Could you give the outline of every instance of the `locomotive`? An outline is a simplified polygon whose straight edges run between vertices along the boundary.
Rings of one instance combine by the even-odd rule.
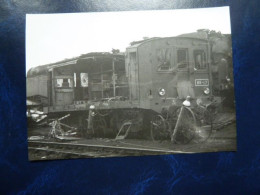
[[[70,120],[64,121],[75,126],[82,131],[82,135],[93,135],[99,137],[116,136],[119,140],[132,135],[145,137],[150,136],[153,140],[160,139],[170,139],[175,142],[188,143],[195,135],[199,127],[205,127],[212,126],[217,113],[234,112],[234,95],[233,78],[231,36],[212,31],[202,29],[195,32],[172,37],[158,38],[151,38],[133,42],[126,49],[125,54],[115,50],[111,53],[88,53],[75,58],[65,60],[55,63],[36,67],[29,70],[27,74],[27,99],[41,102],[43,112],[48,114],[48,118],[55,118],[70,114]]]

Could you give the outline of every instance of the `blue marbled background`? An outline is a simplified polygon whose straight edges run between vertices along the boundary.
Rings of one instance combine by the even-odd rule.
[[[48,193],[77,194],[168,194],[188,194],[192,193],[199,194],[260,194],[260,90],[260,13],[260,1],[234,0],[165,0],[135,0],[131,1],[125,0],[118,1],[110,0],[97,1],[93,0],[2,0],[0,4],[0,131],[0,194],[44,194]],[[34,13],[77,12],[161,9],[186,8],[217,6],[225,6],[230,4],[232,26],[235,82],[237,109],[238,151],[234,153],[230,152],[186,155],[173,155],[146,157],[136,157],[93,159],[65,160],[42,162],[29,162],[27,153],[25,103],[25,13]]]

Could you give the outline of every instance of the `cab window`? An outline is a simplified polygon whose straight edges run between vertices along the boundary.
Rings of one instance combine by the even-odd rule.
[[[194,50],[193,55],[194,57],[195,67],[197,70],[206,69],[206,58],[205,51],[203,50]]]
[[[169,48],[165,48],[161,49],[159,49],[155,52],[157,53],[158,69],[160,71],[166,71],[171,69],[171,49]]]
[[[187,68],[188,66],[188,49],[184,48],[185,49],[178,49],[177,52],[177,67],[181,69],[183,68]]]

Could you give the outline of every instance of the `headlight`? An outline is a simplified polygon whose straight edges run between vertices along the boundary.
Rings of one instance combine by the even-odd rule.
[[[183,105],[187,107],[189,107],[191,104],[190,100],[190,96],[187,96],[186,100],[183,102]]]
[[[227,82],[230,82],[231,80],[227,75],[226,78]]]
[[[164,96],[166,92],[165,89],[161,88],[159,90],[159,94],[160,96]]]
[[[209,88],[205,88],[204,90],[204,94],[208,95],[210,93],[210,89]]]
[[[95,106],[94,105],[90,105],[89,109],[90,107],[90,110],[94,110],[95,108]]]

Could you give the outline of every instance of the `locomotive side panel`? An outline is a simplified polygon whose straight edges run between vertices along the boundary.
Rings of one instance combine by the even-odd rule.
[[[36,76],[27,78],[27,83],[26,81],[27,89],[27,97],[35,96],[39,95],[47,98],[48,96],[48,84],[47,86],[48,80],[48,76],[46,75],[38,75]]]

